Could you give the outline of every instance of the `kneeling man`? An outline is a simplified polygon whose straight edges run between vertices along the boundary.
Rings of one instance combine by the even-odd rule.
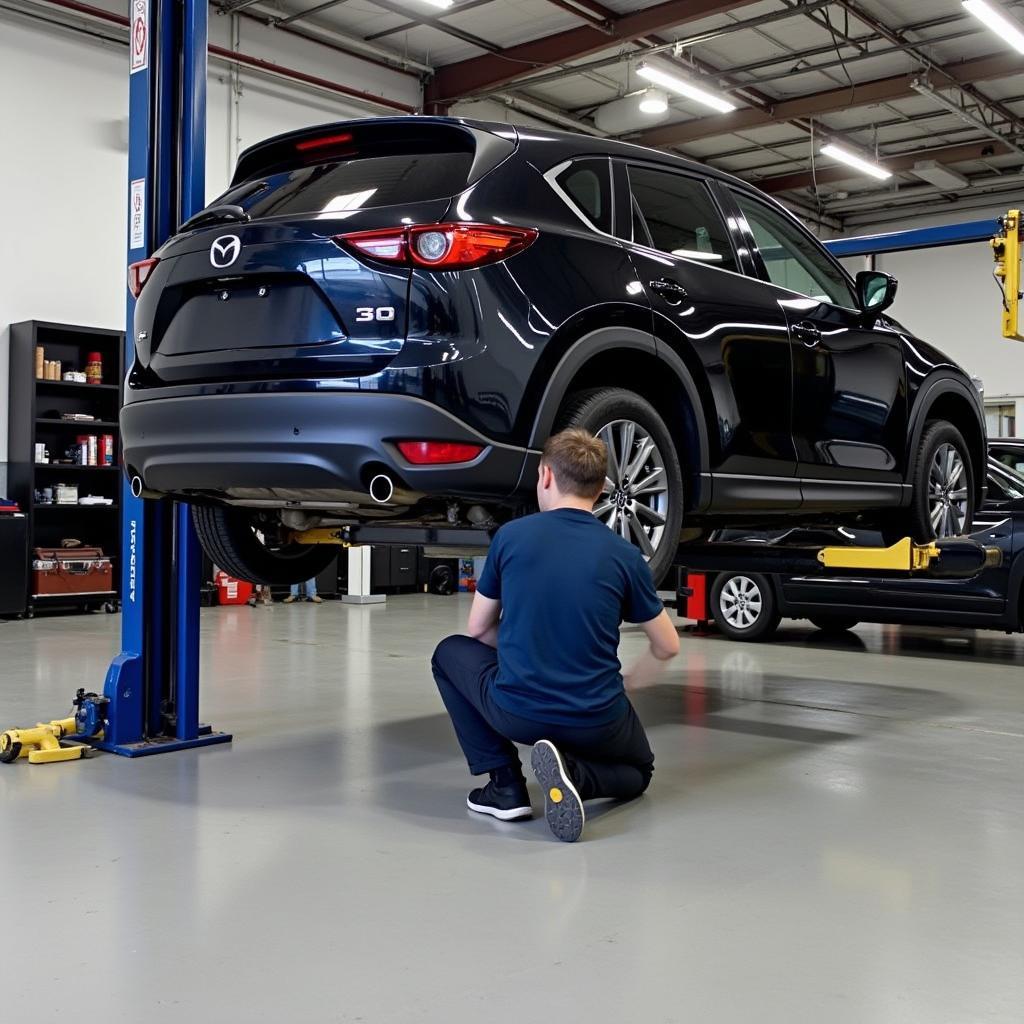
[[[656,592],[652,575],[640,551],[597,519],[591,511],[606,481],[606,444],[583,430],[569,429],[552,437],[545,446],[536,483],[539,513],[507,523],[496,532],[473,602],[466,636],[450,636],[439,644],[432,659],[433,673],[472,775],[490,775],[490,782],[468,794],[469,809],[507,821],[531,817],[531,803],[515,743],[533,745],[532,766],[544,795],[547,821],[556,837],[569,843],[581,837],[585,819],[583,801],[600,797],[630,799],[643,793],[651,780],[654,759],[643,727],[626,694],[617,653],[621,621],[641,624],[651,646],[628,676],[631,689],[650,683],[679,651],[678,635]]]

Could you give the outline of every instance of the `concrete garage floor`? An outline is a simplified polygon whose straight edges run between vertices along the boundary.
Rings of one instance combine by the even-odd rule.
[[[1024,1020],[1024,683],[1021,640],[998,635],[868,627],[839,642],[792,623],[774,644],[759,647],[688,638],[667,682],[636,700],[657,752],[657,776],[647,796],[631,805],[592,810],[584,843],[568,847],[552,840],[543,821],[508,825],[470,816],[463,803],[469,781],[427,670],[432,645],[463,622],[468,600],[414,595],[368,609],[340,605],[218,609],[203,612],[204,719],[235,734],[233,746],[132,761],[106,756],[63,766],[0,765],[1,988],[21,1017],[106,1021],[516,1022],[526,1019],[664,1024],[671,1022],[971,1023]],[[98,686],[116,639],[117,617],[95,615],[0,624],[0,713],[4,727],[62,714],[77,685]],[[640,650],[640,637],[625,635],[624,658]]]

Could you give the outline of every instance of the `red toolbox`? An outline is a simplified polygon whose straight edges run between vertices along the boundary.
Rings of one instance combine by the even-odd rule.
[[[253,584],[238,580],[219,570],[216,575],[215,581],[218,589],[218,605],[246,605],[253,594]]]
[[[32,565],[32,583],[33,597],[66,594],[109,594],[113,589],[112,561],[97,547],[61,548],[36,548]]]

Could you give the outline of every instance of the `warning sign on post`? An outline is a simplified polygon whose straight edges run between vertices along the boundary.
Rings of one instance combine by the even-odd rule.
[[[131,0],[131,14],[130,73],[145,70],[148,66],[148,38],[149,0]]]
[[[145,244],[145,178],[131,181],[130,186],[130,206],[129,210],[130,224],[130,236],[129,249],[134,250],[143,248]]]

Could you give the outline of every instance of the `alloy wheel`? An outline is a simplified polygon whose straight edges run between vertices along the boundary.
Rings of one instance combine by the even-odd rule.
[[[763,601],[760,589],[754,581],[747,577],[741,575],[729,578],[722,588],[719,599],[723,615],[730,626],[742,630],[749,629],[758,619],[762,611]]]
[[[608,449],[608,465],[605,486],[594,510],[594,515],[625,539],[639,546],[646,558],[651,559],[662,540],[669,513],[669,485],[664,456],[647,430],[634,420],[620,419],[608,423],[596,432]]]
[[[946,443],[939,446],[933,458],[929,473],[928,496],[930,522],[938,538],[956,536],[961,533],[967,516],[968,506],[967,473],[964,458],[954,445]]]

